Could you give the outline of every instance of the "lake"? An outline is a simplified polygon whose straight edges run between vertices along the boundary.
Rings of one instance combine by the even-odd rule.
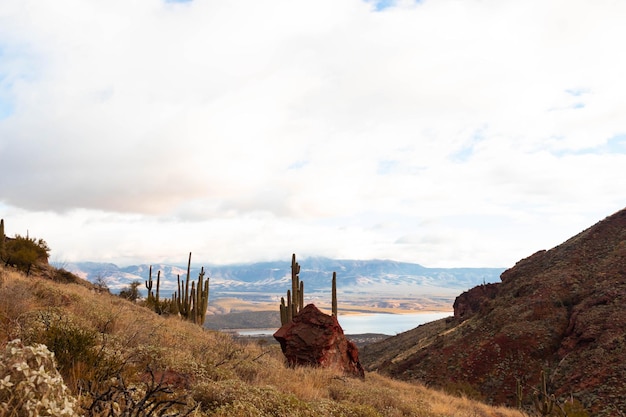
[[[355,334],[374,333],[391,335],[395,335],[414,328],[422,324],[454,315],[452,311],[448,312],[431,312],[404,314],[394,314],[378,313],[355,315],[339,315],[339,322],[343,329],[345,334],[353,335]],[[272,335],[277,329],[247,329],[237,331],[241,336],[263,336]]]

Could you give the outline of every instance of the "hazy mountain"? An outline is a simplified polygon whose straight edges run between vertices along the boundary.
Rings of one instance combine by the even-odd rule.
[[[359,261],[355,260],[339,260],[324,258],[306,258],[298,261],[301,266],[300,279],[305,281],[305,294],[330,293],[332,271],[338,272],[338,289],[345,296],[362,294],[386,296],[418,294],[427,294],[452,295],[482,283],[499,282],[499,277],[504,268],[428,268],[417,264],[380,260]],[[205,265],[206,275],[210,277],[211,297],[225,297],[236,296],[244,298],[253,299],[284,294],[291,284],[291,260],[282,262],[264,262],[223,266]],[[101,277],[113,291],[117,291],[137,279],[143,283],[148,277],[150,265],[138,265],[119,267],[111,263],[78,262],[63,264],[64,268],[92,282]],[[153,265],[153,279],[156,279],[157,271],[161,271],[161,292],[167,297],[177,286],[177,275],[184,279],[186,275],[186,265]],[[191,278],[197,278],[201,266],[192,263]],[[141,289],[145,295],[145,288],[142,284]]]

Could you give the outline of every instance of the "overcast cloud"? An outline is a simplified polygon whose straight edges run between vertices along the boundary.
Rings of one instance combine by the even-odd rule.
[[[48,240],[55,261],[102,260],[120,263],[174,261],[183,263],[191,250],[199,262],[225,263],[312,256],[365,259],[384,258],[421,263],[426,266],[508,266],[540,249],[548,249],[626,206],[626,58],[622,48],[626,33],[626,3],[605,0],[587,1],[440,0],[381,2],[354,0],[249,0],[168,2],[161,0],[57,0],[3,0],[0,4],[0,217],[5,218],[7,235],[28,233]]]

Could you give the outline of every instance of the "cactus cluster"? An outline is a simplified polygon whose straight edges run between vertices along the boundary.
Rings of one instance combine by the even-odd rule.
[[[291,290],[287,291],[286,301],[285,297],[281,297],[280,311],[281,325],[284,325],[290,322],[304,307],[304,283],[299,279],[300,267],[299,262],[296,262],[296,255],[292,254],[291,270],[292,286]],[[337,317],[337,300],[336,277],[336,272],[333,272],[332,283],[332,315]]]
[[[543,416],[548,416],[552,415],[555,405],[562,415],[566,415],[566,414],[557,400],[554,394],[550,394],[548,391],[548,387],[546,373],[542,370],[540,374],[540,384],[538,388],[533,387],[530,397],[533,405],[538,415]],[[516,385],[516,404],[518,409],[523,410],[524,407],[522,382],[517,378]]]
[[[205,272],[202,266],[197,282],[191,282],[191,289],[189,288],[190,276],[191,251],[189,255],[187,274],[185,284],[181,283],[180,275],[178,275],[178,290],[172,294],[171,305],[171,312],[174,314],[180,314],[182,318],[202,326],[205,321],[208,304],[209,294],[209,277],[204,278]]]
[[[156,293],[152,291],[153,286],[152,273],[152,264],[149,269],[149,276],[147,281],[145,281],[145,285],[148,291],[147,299],[146,302],[148,306],[154,309],[157,314],[162,314],[171,309],[168,300],[160,301],[160,279],[161,271],[159,270],[157,274],[156,289]]]
[[[541,374],[541,383],[540,388],[533,393],[532,397],[533,403],[536,409],[541,416],[548,416],[552,413],[556,400],[554,394],[548,394],[547,386],[546,375],[542,369]]]
[[[150,266],[148,280],[144,282],[148,292],[146,304],[158,314],[167,314],[180,315],[182,318],[202,326],[205,321],[208,304],[209,294],[209,277],[205,278],[205,274],[204,267],[201,268],[197,282],[191,282],[191,289],[190,286],[190,274],[191,254],[190,252],[188,261],[187,274],[184,284],[181,281],[179,274],[177,278],[178,284],[178,290],[173,293],[171,299],[160,300],[160,279],[161,271],[157,272],[156,292],[153,292],[152,266]]]
[[[285,298],[281,296],[280,314],[282,326],[292,320],[299,311],[301,311],[304,306],[304,282],[299,280],[300,266],[296,261],[296,255],[293,253],[292,258],[291,269],[292,289],[287,291],[287,300],[285,303]]]

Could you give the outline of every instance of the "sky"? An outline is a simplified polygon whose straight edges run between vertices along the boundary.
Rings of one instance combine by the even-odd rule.
[[[7,233],[46,239],[51,249],[51,262],[99,261],[119,264],[174,262],[184,264],[190,251],[197,263],[224,264],[320,256],[347,259],[388,259],[417,263],[430,267],[509,267],[538,250],[551,248],[626,206],[626,53],[626,2],[607,0],[426,0],[422,1],[306,0],[178,0],[1,0],[0,5],[0,212]]]

